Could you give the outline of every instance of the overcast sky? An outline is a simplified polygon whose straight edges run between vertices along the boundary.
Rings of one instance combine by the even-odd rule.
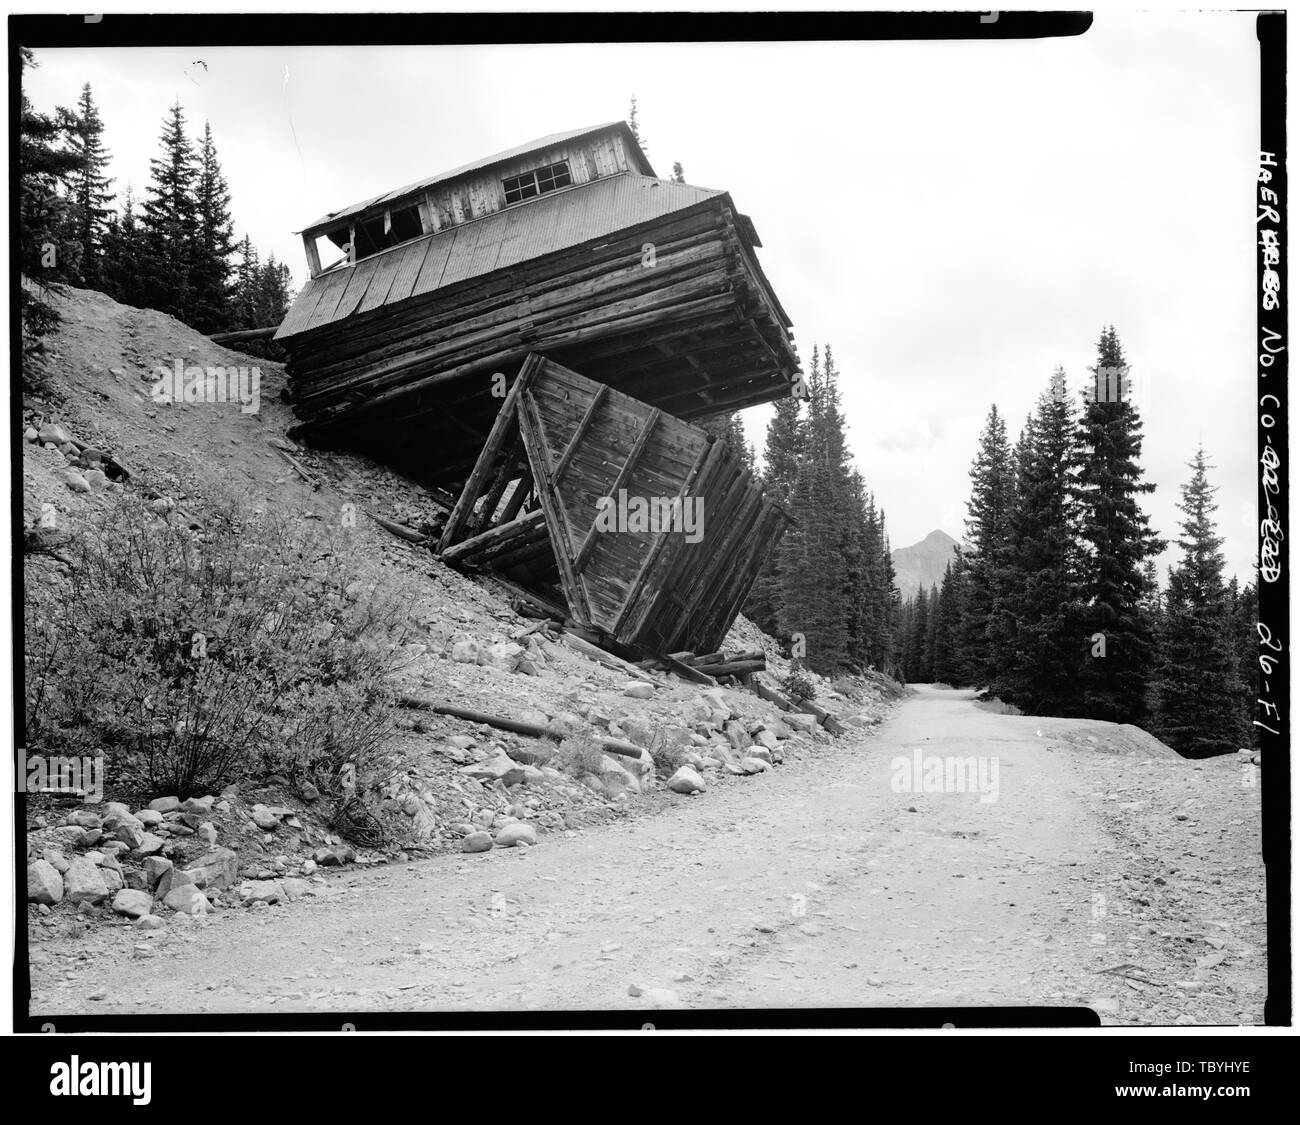
[[[623,117],[635,92],[648,155],[661,176],[681,160],[688,182],[728,190],[760,231],[762,264],[791,317],[805,363],[815,343],[831,343],[840,369],[853,454],[886,513],[894,547],[911,544],[936,527],[961,535],[970,460],[991,402],[1008,415],[1013,438],[1056,364],[1064,365],[1071,388],[1083,387],[1102,325],[1116,324],[1131,364],[1146,379],[1144,468],[1158,489],[1145,503],[1159,534],[1174,537],[1178,488],[1199,439],[1213,456],[1229,568],[1246,579],[1254,561],[1254,170],[1258,145],[1258,67],[1253,15],[1191,13],[1141,16],[1098,15],[1086,36],[1061,40],[905,43],[531,46],[476,48],[233,48],[40,50],[26,90],[39,109],[72,103],[88,80],[101,108],[118,188],[142,193],[166,108],[179,97],[196,133],[208,119],[232,190],[237,231],[306,277],[297,229],[318,215],[541,135]],[[760,449],[768,408],[745,412],[750,435]]]

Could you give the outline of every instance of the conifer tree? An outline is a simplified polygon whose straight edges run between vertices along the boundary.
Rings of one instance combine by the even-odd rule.
[[[194,284],[193,267],[198,236],[198,215],[196,185],[198,171],[192,146],[185,130],[185,117],[180,103],[176,102],[169,110],[160,140],[162,152],[150,161],[151,178],[143,207],[142,225],[145,237],[144,275],[142,281],[148,305],[189,322],[194,312]]]
[[[1184,555],[1170,571],[1160,643],[1160,667],[1155,696],[1154,728],[1159,737],[1185,757],[1202,758],[1235,751],[1241,732],[1239,653],[1228,589],[1223,579],[1224,559],[1212,517],[1217,507],[1207,473],[1210,467],[1203,447],[1198,449],[1189,465],[1193,471],[1190,481],[1181,487],[1182,535],[1177,541]]]
[[[36,111],[22,91],[20,101],[18,148],[18,257],[20,273],[30,283],[19,286],[22,343],[24,354],[36,354],[43,349],[42,339],[61,322],[48,294],[62,284],[78,280],[79,249],[71,222],[71,205],[64,191],[79,170],[79,155],[69,147],[68,129],[72,114],[60,108],[53,116]],[[30,48],[19,46],[20,67],[24,70],[37,66]]]
[[[136,204],[132,190],[129,184],[125,193],[121,215],[111,215],[104,232],[100,282],[104,292],[120,303],[137,307],[145,306],[148,300],[143,280],[147,251],[144,234],[136,213]]]
[[[1080,590],[1080,651],[1085,654],[1074,699],[1081,716],[1140,725],[1146,719],[1148,684],[1154,670],[1150,624],[1141,612],[1143,563],[1163,548],[1138,504],[1139,495],[1154,491],[1154,485],[1142,482],[1140,465],[1142,422],[1128,395],[1128,366],[1115,327],[1107,326],[1098,343],[1098,364],[1092,368],[1097,390],[1087,398],[1081,422],[1081,442],[1077,461],[1075,494],[1080,514],[1080,530],[1083,547]]]
[[[780,628],[787,637],[798,632],[806,638],[808,667],[828,675],[848,665],[849,588],[846,577],[856,525],[836,370],[829,346],[824,353],[820,371],[813,371],[803,452],[792,496],[792,506],[799,523],[786,531],[779,549],[781,583]]]
[[[196,228],[191,270],[193,292],[189,323],[203,333],[211,333],[235,324],[231,314],[230,257],[234,250],[229,190],[219,162],[209,123],[205,123],[204,133],[197,159],[196,206]]]
[[[936,669],[941,662],[939,654],[940,610],[940,597],[938,584],[932,584],[927,601],[925,620],[925,638],[921,658],[920,681],[928,683],[937,682]]]
[[[766,496],[789,510],[802,450],[801,400],[791,395],[778,401],[767,428],[764,450],[763,486]],[[780,576],[780,551],[771,551],[753,585],[744,607],[744,613],[769,634],[777,633],[782,582]],[[814,364],[820,364],[815,351]]]
[[[1257,631],[1258,611],[1258,593],[1257,578],[1238,591],[1235,576],[1230,583],[1237,676],[1240,686],[1239,707],[1238,748],[1256,749],[1260,748],[1260,729],[1253,724],[1260,712],[1258,700],[1260,694],[1259,635]]]
[[[109,188],[113,181],[105,174],[110,156],[103,143],[104,126],[94,99],[90,83],[83,85],[76,112],[68,115],[65,124],[70,150],[77,158],[77,168],[71,179],[69,195],[70,219],[79,250],[78,276],[83,285],[96,288],[102,285],[103,240],[109,222],[114,213],[111,205],[114,197]]]
[[[999,593],[1000,564],[1007,545],[1014,488],[1011,450],[1008,443],[1005,422],[994,404],[991,408],[980,441],[979,449],[970,471],[971,487],[966,524],[968,605],[960,640],[960,655],[971,681],[978,684],[990,684],[997,676],[999,651],[988,632]]]
[[[1078,611],[1077,523],[1070,471],[1077,458],[1077,430],[1075,413],[1065,389],[1064,373],[1058,366],[1021,433],[1016,452],[1016,491],[1009,516],[1006,546],[1000,556],[997,597],[990,635],[999,653],[993,691],[1029,714],[1065,714],[1074,709],[1081,656]]]

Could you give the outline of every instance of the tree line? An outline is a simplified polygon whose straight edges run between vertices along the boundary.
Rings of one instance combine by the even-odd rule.
[[[780,637],[797,664],[826,675],[872,668],[889,673],[895,671],[899,606],[885,516],[849,454],[839,388],[839,374],[830,345],[814,349],[808,376],[795,387],[800,393],[778,402],[766,433],[762,478],[767,495],[784,506],[794,519],[759,575],[744,608],[747,615],[771,635]]]
[[[49,286],[70,285],[99,290],[123,304],[158,309],[207,334],[239,328],[272,326],[283,320],[291,298],[291,271],[271,254],[263,262],[247,236],[235,243],[230,194],[208,122],[199,138],[192,138],[180,101],[169,108],[163,122],[158,155],[152,158],[143,200],[127,186],[120,205],[107,171],[111,155],[104,141],[105,126],[87,82],[74,109],[59,106],[52,115],[36,110],[23,93],[20,108],[20,267],[26,281],[22,292],[23,337],[30,350],[58,321],[47,298]],[[29,49],[19,49],[23,69],[36,65]]]
[[[1094,718],[1143,726],[1188,758],[1210,756],[1257,744],[1253,731],[1256,586],[1226,579],[1208,453],[1199,447],[1189,463],[1190,477],[1181,488],[1178,560],[1161,586],[1154,559],[1167,545],[1151,529],[1139,499],[1154,490],[1141,470],[1142,421],[1129,389],[1130,370],[1118,334],[1110,325],[1098,341],[1093,387],[1077,406],[1066,393],[1064,372],[1058,366],[1012,446],[996,404],[989,413],[972,466],[965,535],[938,586],[912,593],[902,610],[901,664],[906,680],[978,687],[1027,713]]]

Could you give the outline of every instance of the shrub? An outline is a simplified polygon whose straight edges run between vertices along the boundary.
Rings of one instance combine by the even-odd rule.
[[[813,700],[816,696],[816,687],[811,677],[799,668],[793,668],[781,681],[783,692],[795,703]]]
[[[831,686],[832,690],[851,702],[858,703],[863,701],[864,697],[863,684],[858,680],[849,676],[841,676],[833,680]]]
[[[685,761],[685,754],[670,742],[666,734],[661,730],[656,730],[652,733],[647,749],[653,761],[657,776],[665,778],[670,777]]]
[[[603,751],[600,745],[590,733],[584,731],[569,735],[560,742],[556,757],[557,767],[574,777],[580,777],[588,773],[601,777],[603,773]]]
[[[64,549],[72,564],[68,576],[50,585],[29,581],[26,592],[26,711],[29,744],[51,752],[103,748],[118,783],[183,796],[214,789],[237,777],[260,771],[285,773],[337,795],[346,776],[363,792],[390,773],[390,694],[385,682],[404,632],[405,600],[399,591],[383,588],[353,598],[347,593],[354,571],[341,533],[275,516],[250,511],[234,499],[200,511],[194,521],[160,518],[140,499],[126,493],[112,509],[89,520]]]

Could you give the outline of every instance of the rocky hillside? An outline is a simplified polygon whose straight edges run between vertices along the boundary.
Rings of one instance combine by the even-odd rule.
[[[915,597],[918,587],[929,588],[940,583],[958,542],[942,530],[936,529],[919,542],[907,547],[895,549],[891,554],[895,572],[895,584],[904,599]]]
[[[814,756],[832,737],[807,714],[787,714],[740,688],[705,689],[671,675],[589,658],[552,627],[516,613],[509,593],[489,578],[471,578],[446,567],[427,550],[393,536],[370,516],[418,528],[431,522],[437,505],[423,488],[362,457],[303,449],[285,437],[293,415],[280,398],[285,376],[278,365],[229,351],[158,312],[124,307],[97,293],[72,290],[59,303],[65,322],[23,393],[23,514],[26,537],[25,579],[33,605],[58,596],[66,543],[88,519],[109,516],[126,493],[145,497],[160,521],[193,521],[212,497],[237,492],[247,503],[301,521],[339,521],[351,513],[364,583],[400,578],[413,584],[408,613],[412,639],[402,646],[392,687],[409,704],[395,710],[405,771],[364,799],[387,830],[370,846],[349,836],[337,802],[281,775],[251,776],[190,799],[132,788],[109,768],[102,803],[72,806],[46,797],[28,799],[29,895],[34,919],[54,926],[70,909],[85,920],[185,916],[216,907],[287,901],[321,887],[330,868],[346,863],[382,863],[444,851],[544,844],[550,833],[570,834],[733,785],[795,758]],[[161,372],[183,367],[258,365],[257,410],[232,402],[159,402],[152,389]],[[837,714],[856,738],[892,708],[898,688],[881,678],[831,683],[816,678],[818,703]],[[769,687],[788,669],[774,642],[741,617],[724,647],[769,653]],[[428,710],[442,702],[547,728],[548,738],[516,734]],[[642,748],[638,757],[601,752],[601,739]]]

